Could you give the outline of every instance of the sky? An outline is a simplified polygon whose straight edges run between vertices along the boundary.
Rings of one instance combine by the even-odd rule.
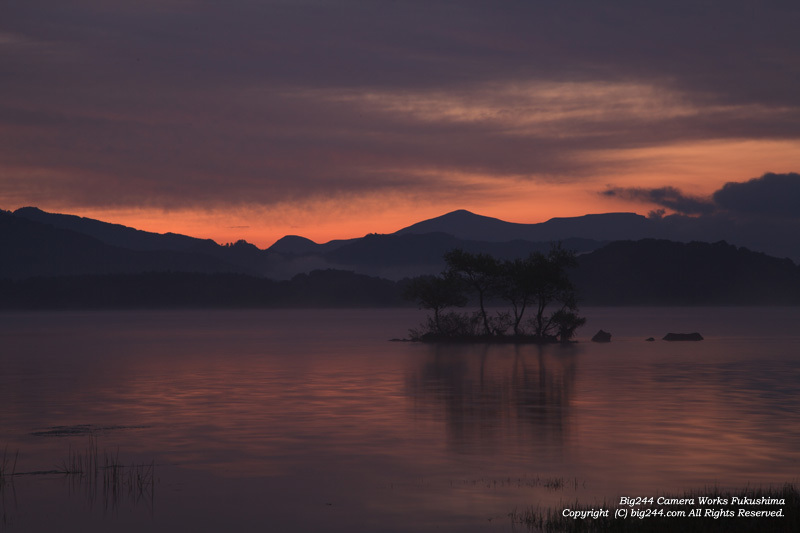
[[[107,0],[7,0],[0,5],[0,208],[10,210],[25,206],[101,219],[152,231],[182,233],[225,243],[243,239],[265,248],[287,233],[322,241],[392,231],[460,208],[522,224],[589,213],[626,212],[704,216],[722,208],[751,215],[781,200],[786,217],[800,219],[800,214],[800,47],[800,3],[760,1],[588,1],[196,0],[120,1]]]

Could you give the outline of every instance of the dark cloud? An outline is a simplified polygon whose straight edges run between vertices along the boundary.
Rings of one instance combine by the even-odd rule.
[[[685,195],[675,187],[665,187],[648,189],[642,188],[611,188],[604,191],[603,195],[655,204],[672,210],[682,214],[693,215],[711,214],[716,208],[710,200]],[[653,216],[664,216],[662,211],[654,211]]]
[[[26,205],[53,196],[84,205],[205,205],[250,202],[266,204],[298,198],[377,191],[450,192],[454,183],[434,180],[432,175],[480,174],[499,178],[581,180],[598,171],[590,153],[713,139],[800,139],[799,5],[735,0],[718,5],[689,1],[612,3],[591,1],[487,3],[483,1],[235,0],[224,3],[184,0],[113,3],[90,0],[31,0],[4,5],[0,29],[0,67],[4,72],[0,124],[0,199],[27,198]],[[681,212],[704,214],[707,204],[666,189],[639,197]],[[627,163],[605,157],[604,172]]]
[[[794,173],[779,174],[767,173],[760,177],[752,179],[746,182],[729,182],[713,194],[713,201],[722,208],[732,213],[740,214],[800,219],[800,174]]]
[[[234,0],[224,4],[196,1],[139,2],[134,6],[112,6],[92,1],[62,2],[39,0],[6,7],[3,27],[71,58],[65,62],[38,52],[36,62],[53,67],[66,79],[73,75],[87,81],[120,78],[160,85],[221,85],[268,81],[279,85],[324,87],[457,88],[486,80],[543,79],[562,81],[608,80],[656,80],[714,102],[797,104],[796,83],[798,45],[794,36],[800,17],[800,8],[790,2],[780,6],[732,0],[719,7],[693,1],[600,3],[591,0],[551,3],[533,2],[491,4],[481,1],[376,2],[344,0],[304,2]],[[97,66],[96,72],[68,68]],[[28,69],[27,76],[52,73]]]
[[[705,215],[718,214],[727,220],[745,217],[800,219],[800,173],[788,173],[782,174],[768,173],[745,182],[728,182],[720,189],[714,192],[709,199],[689,196],[674,187],[648,188],[633,188],[611,187],[602,192],[604,196],[615,197],[658,205],[682,215]],[[651,211],[651,218],[662,218],[666,212],[662,209]]]

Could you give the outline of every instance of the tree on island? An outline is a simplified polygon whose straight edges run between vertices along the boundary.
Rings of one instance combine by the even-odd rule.
[[[415,278],[410,284],[405,297],[416,301],[421,308],[433,310],[434,315],[420,331],[412,329],[412,338],[419,340],[478,340],[535,342],[570,341],[578,328],[585,323],[585,319],[579,316],[575,288],[568,277],[568,270],[576,266],[575,254],[557,244],[546,254],[535,252],[524,259],[500,261],[488,254],[474,254],[458,249],[446,253],[444,257],[447,267],[442,275]],[[478,311],[473,315],[455,312],[443,313],[446,308],[464,306],[470,297],[477,299]],[[507,301],[511,306],[511,312],[500,312],[494,317],[489,316],[485,305],[498,300]],[[533,309],[534,315],[526,324],[522,321],[528,309]],[[504,331],[513,327],[513,336],[506,336]]]
[[[500,264],[494,257],[487,254],[471,254],[460,249],[456,249],[445,253],[444,257],[447,267],[443,276],[462,280],[462,284],[478,297],[479,313],[483,326],[483,335],[492,335],[492,328],[485,307],[485,301],[497,292],[501,269]]]
[[[427,329],[440,336],[448,336],[454,334],[449,324],[452,320],[447,319],[452,318],[442,313],[444,309],[452,307],[461,307],[467,304],[468,298],[464,293],[460,278],[445,273],[441,276],[422,276],[412,279],[405,292],[406,299],[417,301],[421,308],[433,310],[433,318]]]
[[[569,278],[568,270],[577,267],[577,260],[574,252],[563,249],[560,244],[553,246],[547,255],[536,253],[530,255],[528,261],[532,263],[529,283],[533,285],[533,301],[536,306],[536,314],[533,319],[534,335],[543,338],[554,333],[563,341],[571,339],[576,329],[585,323],[585,319],[578,316],[577,299],[574,286]],[[546,312],[547,307],[552,304],[559,306],[557,310],[548,316]]]

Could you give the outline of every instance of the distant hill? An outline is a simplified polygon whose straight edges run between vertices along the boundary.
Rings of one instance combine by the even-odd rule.
[[[300,236],[285,236],[266,251],[244,241],[222,246],[212,241],[173,234],[155,234],[104,222],[67,215],[49,214],[35,208],[23,208],[14,213],[0,211],[0,279],[20,279],[38,276],[129,274],[152,272],[187,272],[247,274],[285,281],[301,274],[332,269],[396,281],[421,274],[437,274],[444,268],[443,254],[457,247],[473,253],[488,253],[501,259],[524,257],[535,251],[546,251],[552,241],[560,240],[563,246],[579,253],[581,266],[575,274],[587,302],[639,303],[795,301],[793,276],[797,269],[789,259],[778,259],[730,245],[675,242],[637,239],[640,233],[665,231],[669,228],[683,240],[699,222],[683,217],[647,218],[626,212],[551,220],[540,224],[514,224],[461,210],[413,225],[389,235],[369,234],[364,237],[318,244]],[[723,234],[724,221],[705,218],[707,235]],[[592,237],[633,236],[610,243]],[[689,293],[680,292],[687,286],[693,287]]]
[[[287,235],[277,241],[266,250],[268,251],[292,256],[305,255],[322,255],[337,249],[350,243],[360,240],[359,238],[339,240],[333,240],[326,243],[320,244],[304,237],[293,235]]]
[[[13,212],[15,216],[90,236],[104,243],[121,248],[140,251],[149,251],[166,250],[190,252],[203,252],[208,253],[218,245],[211,239],[206,240],[173,233],[159,234],[136,229],[121,225],[73,215],[49,213],[34,207],[24,207]]]
[[[494,218],[475,214],[465,210],[457,210],[435,218],[419,222],[395,232],[396,235],[439,233],[447,234],[460,239],[482,241],[492,241],[515,240],[521,237],[528,225],[507,222]]]
[[[85,234],[34,221],[5,212],[0,212],[0,247],[3,259],[0,263],[0,278],[17,279],[38,276],[49,276],[130,273],[158,271],[211,272],[248,272],[245,268],[227,263],[207,254],[171,251],[140,251],[111,246]]]
[[[113,260],[101,265],[110,274],[83,274],[81,268],[92,270],[84,264],[73,263],[71,271],[77,275],[26,277],[22,279],[0,279],[0,308],[9,309],[236,307],[374,307],[412,305],[401,298],[408,280],[395,281],[339,270],[317,270],[282,281],[235,273],[191,271],[119,272],[117,260],[135,261],[152,256],[111,255]],[[650,239],[637,241],[618,241],[579,257],[579,266],[571,273],[583,305],[800,305],[800,268],[787,259],[778,259],[723,243],[684,243]],[[54,234],[68,246],[78,246],[91,259],[114,252],[98,241],[88,245],[71,235]],[[0,238],[0,246],[6,249],[8,241]],[[28,234],[49,238],[46,232]],[[46,260],[62,260],[56,253]],[[149,254],[153,252],[130,252],[136,254]],[[0,237],[5,234],[0,223]]]
[[[735,219],[723,214],[719,214],[696,217],[677,215],[651,218],[632,213],[593,214],[575,217],[555,218],[536,224],[517,224],[479,215],[463,210],[459,210],[403,228],[395,233],[400,235],[442,232],[464,240],[499,242],[517,240],[544,242],[580,238],[603,242],[652,238],[684,242],[713,242],[724,241],[779,257],[788,257],[800,263],[800,240],[795,237],[800,234],[800,218],[791,220],[785,218]]]
[[[373,234],[351,242],[325,254],[327,261],[336,268],[347,268],[371,275],[398,279],[424,274],[438,274],[445,268],[443,257],[446,252],[456,248],[460,248],[471,253],[486,253],[501,259],[509,259],[525,257],[536,251],[544,252],[550,249],[552,242],[535,242],[522,240],[500,241],[490,241],[464,240],[442,232],[421,234],[393,234],[385,235]],[[601,246],[599,242],[586,239],[567,239],[562,244],[567,248],[581,253],[593,250]]]
[[[319,245],[315,242],[304,237],[292,235],[287,235],[280,239],[269,248],[269,250],[277,253],[299,255],[314,253],[318,250]]]
[[[779,259],[721,242],[711,244],[698,242],[680,243],[663,240],[646,239],[638,241],[617,241],[579,258],[579,266],[571,276],[579,290],[579,296],[584,303],[607,305],[677,305],[800,304],[800,267],[788,259]]]
[[[49,213],[34,207],[24,207],[13,212],[14,216],[91,237],[103,243],[116,248],[142,252],[177,252],[181,254],[200,254],[204,256],[217,258],[217,265],[225,265],[221,271],[230,272],[246,272],[261,274],[269,272],[282,260],[281,256],[259,249],[253,245],[242,240],[230,245],[220,245],[210,239],[201,239],[173,233],[160,234],[148,232],[125,226],[72,215]],[[212,271],[200,265],[196,271]]]
[[[478,215],[465,210],[458,210],[438,217],[417,223],[397,231],[396,235],[420,234],[442,232],[464,240],[499,242],[515,240],[523,240],[535,242],[544,242],[576,238],[604,241],[627,239],[638,239],[651,236],[655,230],[650,219],[633,213],[609,213],[567,218],[554,218],[542,223],[532,224],[509,223],[495,218]]]

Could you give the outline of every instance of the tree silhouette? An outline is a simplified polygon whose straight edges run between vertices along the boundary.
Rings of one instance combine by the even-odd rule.
[[[450,307],[461,307],[466,305],[468,299],[464,293],[462,280],[455,276],[446,274],[442,276],[422,276],[413,279],[405,290],[405,298],[415,300],[421,308],[433,310],[434,316],[434,327],[436,335],[444,335],[449,328],[443,328],[442,322],[441,311]]]
[[[422,338],[438,339],[451,337],[472,338],[501,337],[506,329],[512,325],[515,338],[541,342],[555,340],[568,341],[574,337],[576,329],[586,322],[579,316],[575,289],[567,272],[577,264],[574,252],[563,249],[560,244],[555,244],[547,254],[536,252],[526,258],[501,262],[486,254],[472,254],[456,248],[443,256],[448,267],[440,277],[424,276],[412,281],[405,296],[417,300],[421,307],[434,310],[434,319],[429,321],[428,332],[416,336]],[[444,320],[441,312],[445,307],[463,306],[466,302],[465,291],[476,295],[479,310],[476,316],[482,327],[478,335],[475,331],[476,324],[463,314],[449,313]],[[486,303],[498,298],[511,303],[511,313],[501,311],[496,318],[490,319],[486,310]],[[523,319],[528,308],[534,308],[534,314],[529,321],[531,333],[527,333],[523,327]]]
[[[534,302],[538,287],[538,262],[534,253],[526,259],[516,259],[504,262],[501,267],[499,289],[499,295],[511,304],[513,316],[513,329],[515,336],[523,333],[521,326],[522,319],[528,306]]]
[[[492,335],[492,329],[485,308],[485,301],[496,292],[500,271],[500,263],[493,257],[487,254],[471,254],[460,249],[456,249],[445,253],[444,257],[447,267],[445,276],[453,276],[459,279],[477,295],[478,299],[480,317],[483,325],[484,335]]]
[[[535,253],[531,255],[530,259],[533,264],[531,268],[534,275],[534,298],[536,305],[536,313],[533,319],[534,335],[541,338],[553,335],[553,330],[557,325],[554,319],[565,320],[565,313],[577,311],[577,302],[574,286],[568,277],[568,269],[578,266],[574,252],[563,249],[559,243],[553,246],[546,256],[540,253]],[[557,315],[558,311],[549,316],[546,315],[546,310],[549,305],[555,303],[560,303],[562,313]]]
[[[555,326],[556,331],[556,335],[561,342],[569,342],[574,336],[577,328],[585,324],[586,318],[577,316],[577,305],[572,302],[567,302],[561,308],[552,315],[551,324]]]

